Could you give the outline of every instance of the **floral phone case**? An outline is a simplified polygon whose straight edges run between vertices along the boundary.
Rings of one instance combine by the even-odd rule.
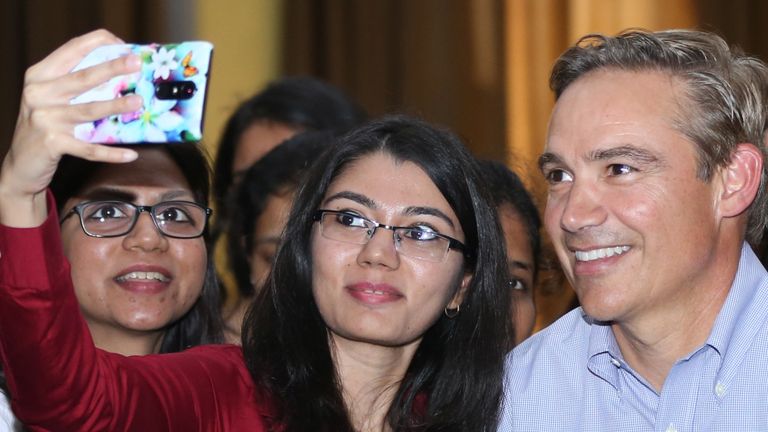
[[[76,138],[90,142],[108,144],[173,143],[179,142],[198,141],[202,138],[203,118],[213,44],[203,41],[191,41],[172,44],[152,44],[146,45],[130,44],[103,46],[89,53],[72,71],[88,68],[133,52],[142,59],[142,69],[134,74],[119,76],[73,99],[72,104],[109,100],[134,93],[143,97],[143,106],[141,110],[131,113],[112,116],[95,121],[77,125],[74,132]]]

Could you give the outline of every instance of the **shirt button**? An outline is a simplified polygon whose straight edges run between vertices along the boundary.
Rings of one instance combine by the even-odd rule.
[[[676,427],[672,424],[671,424],[667,427],[666,432],[677,432],[677,431]]]
[[[620,361],[616,359],[611,357],[610,360],[610,361],[615,367],[620,368],[621,366],[621,365]]]
[[[719,382],[718,382],[715,387],[715,394],[719,397],[723,397],[726,391],[726,386]]]

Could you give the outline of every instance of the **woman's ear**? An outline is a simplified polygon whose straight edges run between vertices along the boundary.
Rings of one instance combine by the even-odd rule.
[[[464,299],[466,295],[471,281],[473,276],[472,272],[466,272],[462,278],[461,285],[459,289],[453,297],[446,308],[450,309],[454,309],[459,308]]]
[[[722,216],[727,217],[734,217],[746,211],[755,199],[760,186],[763,167],[763,160],[761,151],[754,144],[743,143],[737,145],[731,156],[730,161],[720,172],[720,180],[722,184],[722,190],[719,197],[718,207]]]

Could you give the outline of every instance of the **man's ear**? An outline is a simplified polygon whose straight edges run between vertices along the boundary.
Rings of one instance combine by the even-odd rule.
[[[762,153],[754,144],[743,143],[737,145],[731,155],[730,162],[720,170],[721,181],[723,186],[720,196],[719,209],[722,216],[727,217],[733,217],[745,212],[755,199],[760,186],[763,167]]]

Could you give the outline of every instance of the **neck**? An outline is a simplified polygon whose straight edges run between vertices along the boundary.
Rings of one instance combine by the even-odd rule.
[[[663,307],[656,308],[650,315],[611,324],[618,345],[625,360],[635,371],[645,378],[656,391],[660,392],[671,369],[680,358],[690,354],[704,344],[710,335],[715,321],[727,297],[736,274],[741,253],[741,241],[737,247],[713,253],[714,260],[708,268],[713,270],[690,284],[690,289],[679,289],[675,298],[670,298]]]
[[[386,347],[363,342],[353,341],[334,335],[332,351],[342,386],[344,398],[355,430],[363,432],[378,432],[392,430],[386,423],[386,415],[420,341],[416,341],[404,346]]]
[[[105,351],[125,355],[144,355],[158,353],[160,348],[163,336],[163,331],[136,331],[124,329],[117,329],[112,326],[102,325],[91,321],[87,321],[89,329],[96,347]]]

